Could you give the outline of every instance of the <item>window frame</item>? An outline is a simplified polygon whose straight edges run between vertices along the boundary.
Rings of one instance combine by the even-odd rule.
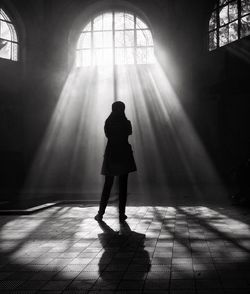
[[[208,49],[209,51],[213,51],[217,49],[239,40],[249,35],[250,35],[250,29],[248,34],[244,35],[242,33],[242,20],[243,18],[249,16],[250,18],[250,11],[242,16],[242,0],[225,0],[223,4],[222,2],[220,5],[221,0],[217,0],[217,1],[210,15],[210,17],[208,23]],[[237,6],[237,13],[236,17],[232,20],[228,19],[228,23],[221,24],[221,22],[220,13],[223,8],[227,7],[227,13],[229,17],[229,5],[234,3],[235,2]],[[230,39],[230,35],[229,30],[230,24],[234,23],[235,21],[237,24],[237,37],[236,39],[231,41]],[[227,43],[223,44],[220,44],[221,30],[221,29],[229,27],[228,28],[228,30]],[[215,46],[211,46],[210,40],[210,36],[212,33],[215,34],[215,40],[212,42],[214,43],[216,39],[216,44],[212,44]],[[210,29],[210,23],[212,19],[213,15],[215,15],[215,27]],[[249,24],[250,26],[250,21]]]
[[[155,46],[154,42],[153,33],[150,27],[147,22],[143,19],[135,12],[130,11],[126,9],[119,9],[112,8],[100,11],[92,16],[88,22],[82,28],[79,33],[77,43],[75,49],[75,54],[77,55],[78,51],[89,50],[91,51],[91,62],[88,66],[98,66],[93,61],[94,59],[93,54],[94,50],[99,48],[98,47],[94,47],[93,42],[93,37],[94,33],[99,32],[103,33],[104,32],[112,32],[112,47],[107,47],[101,46],[99,49],[112,49],[112,66],[120,65],[120,64],[116,62],[116,50],[123,49],[124,53],[128,48],[133,50],[133,63],[121,63],[121,65],[135,65],[148,64],[152,64],[152,62],[138,63],[137,52],[138,49],[144,49],[148,50],[149,49],[153,50],[153,58],[155,58]],[[94,30],[94,20],[98,17],[105,15],[107,13],[112,13],[112,25],[111,29],[107,30],[103,29],[99,30]],[[116,13],[123,13],[123,18],[126,14],[133,17],[133,28],[125,28],[125,26],[121,29],[115,28],[115,17]],[[123,32],[123,36],[126,31],[133,31],[133,45],[126,45],[125,36],[124,37],[124,45],[119,47],[115,43],[115,32]],[[151,39],[152,39],[152,43],[148,45],[138,45],[137,38],[137,31],[149,31]],[[89,48],[78,48],[78,44],[79,40],[84,33],[90,33],[91,44]],[[146,26],[142,28],[137,28],[137,18]],[[75,66],[78,67],[85,67],[87,66],[82,64],[78,66],[75,61]],[[85,28],[90,24],[90,30],[86,31],[85,32]],[[146,53],[146,60],[148,57],[150,53]],[[125,52],[123,57],[125,58]],[[76,56],[75,60],[78,58]]]
[[[1,35],[1,30],[0,33],[0,40],[6,42],[10,43],[11,46],[10,51],[10,58],[0,57],[1,60],[7,60],[15,62],[18,62],[20,59],[20,43],[18,33],[15,22],[13,20],[6,9],[3,5],[0,5],[0,30],[1,28],[1,24],[2,22],[6,23],[10,32],[11,38],[9,39],[3,38]],[[13,45],[17,46],[15,50]],[[16,50],[16,52],[13,51]]]

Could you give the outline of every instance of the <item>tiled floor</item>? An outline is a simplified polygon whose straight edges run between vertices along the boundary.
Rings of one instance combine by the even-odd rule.
[[[98,224],[93,218],[97,211],[97,207],[87,207],[74,205],[54,207],[39,213],[27,216],[0,216],[0,293],[55,293],[131,293],[180,293],[185,294],[250,293],[250,212],[230,207],[218,208],[197,206],[187,207],[127,207],[128,218],[127,225],[120,227],[117,221],[116,207],[109,207],[104,219],[106,223]]]

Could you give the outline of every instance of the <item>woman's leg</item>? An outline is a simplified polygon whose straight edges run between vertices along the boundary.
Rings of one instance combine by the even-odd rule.
[[[122,222],[127,218],[125,214],[126,205],[127,199],[127,190],[128,174],[124,174],[119,176],[119,220]]]
[[[98,214],[102,217],[105,212],[106,206],[107,206],[110,195],[110,194],[112,187],[114,179],[114,176],[105,176],[105,182],[104,184],[100,202]]]

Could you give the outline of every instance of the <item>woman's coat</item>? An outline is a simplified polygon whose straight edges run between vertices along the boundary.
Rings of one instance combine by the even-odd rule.
[[[101,174],[105,175],[116,176],[136,171],[136,166],[131,146],[128,141],[128,136],[132,134],[132,127],[130,122],[125,115],[121,116],[119,115],[111,114],[105,122],[104,130],[105,134],[108,139],[107,145],[105,150],[104,159],[102,167]]]

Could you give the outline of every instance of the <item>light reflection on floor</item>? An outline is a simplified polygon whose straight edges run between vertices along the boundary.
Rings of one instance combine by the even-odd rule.
[[[241,211],[231,207],[221,207],[217,208],[201,206],[178,206],[174,207],[158,206],[131,206],[127,208],[128,221],[127,225],[120,227],[117,221],[117,207],[109,207],[105,216],[105,223],[99,225],[93,218],[97,210],[95,206],[86,207],[85,206],[58,206],[30,216],[0,216],[0,247],[0,293],[13,293],[23,291],[31,293],[80,293],[96,293],[97,289],[103,293],[111,293],[124,291],[120,293],[184,293],[249,293],[250,285],[250,215],[248,211]]]

